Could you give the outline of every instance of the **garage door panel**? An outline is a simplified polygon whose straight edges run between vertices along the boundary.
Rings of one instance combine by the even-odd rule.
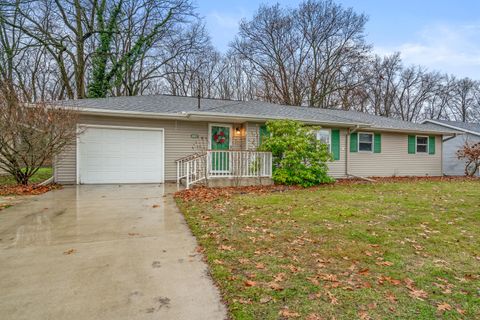
[[[79,173],[80,183],[156,183],[163,182],[163,130],[155,130],[104,128],[88,127],[80,137],[79,150]]]

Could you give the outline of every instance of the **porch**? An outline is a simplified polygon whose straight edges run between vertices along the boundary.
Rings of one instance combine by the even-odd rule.
[[[177,160],[177,184],[184,184],[187,189],[194,185],[219,186],[265,185],[272,184],[272,154],[269,152],[265,152],[245,150],[208,150],[204,153],[191,155]]]

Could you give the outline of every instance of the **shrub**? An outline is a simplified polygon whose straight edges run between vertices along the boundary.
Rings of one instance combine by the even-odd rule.
[[[328,167],[326,163],[332,159],[327,145],[317,140],[314,132],[320,128],[307,126],[297,121],[291,120],[275,120],[266,122],[268,131],[270,135],[264,139],[259,149],[263,151],[270,151],[273,156],[273,179],[275,183],[289,185],[299,185],[306,187],[324,183],[332,182],[334,179],[328,176]]]
[[[468,176],[474,176],[477,171],[479,170],[480,166],[480,142],[471,144],[467,140],[464,145],[456,153],[458,159],[466,159],[465,168],[465,174]]]

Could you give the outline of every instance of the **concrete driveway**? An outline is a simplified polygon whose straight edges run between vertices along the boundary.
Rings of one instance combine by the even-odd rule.
[[[226,312],[218,293],[207,273],[207,266],[195,251],[196,242],[177,209],[169,192],[174,191],[175,185],[110,185],[68,187],[33,198],[0,212],[0,313],[2,319],[216,319],[225,319]]]

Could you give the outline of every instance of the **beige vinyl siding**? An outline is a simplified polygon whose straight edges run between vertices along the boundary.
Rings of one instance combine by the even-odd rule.
[[[57,156],[54,162],[55,163],[54,168],[54,180],[59,183],[65,184],[69,184],[76,183],[76,141],[66,147],[61,154]]]
[[[81,116],[79,124],[92,125],[121,126],[134,127],[144,127],[163,128],[165,133],[164,143],[165,141],[165,181],[176,181],[176,165],[175,160],[194,153],[194,148],[195,143],[200,141],[203,136],[205,140],[204,144],[208,144],[208,122],[181,121],[117,117],[95,116]],[[64,184],[72,184],[76,183],[76,171],[77,167],[76,160],[76,143],[72,143],[57,159],[55,167],[55,181]],[[237,149],[242,149],[245,145],[245,128],[241,125],[232,124],[232,148]],[[236,126],[240,128],[240,135],[235,132]],[[198,139],[191,138],[192,134],[198,135]]]
[[[246,149],[249,150],[255,150],[259,145],[259,129],[262,124],[263,126],[263,123],[255,123],[249,122],[245,124],[246,128]]]
[[[354,175],[363,176],[437,176],[442,175],[442,136],[436,136],[436,151],[434,155],[426,154],[408,154],[408,134],[381,132],[382,146],[381,153],[363,152],[362,151],[350,153],[349,173]]]

